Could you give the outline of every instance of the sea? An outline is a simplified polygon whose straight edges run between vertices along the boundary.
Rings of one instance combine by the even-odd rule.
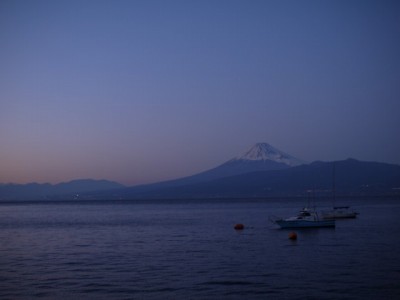
[[[356,219],[336,221],[336,228],[291,230],[280,229],[269,221],[270,216],[291,217],[306,203],[301,199],[281,199],[168,200],[127,201],[39,202],[0,203],[0,299],[400,299],[400,199],[387,198],[341,199],[342,205],[349,205],[360,213]],[[316,210],[328,208],[329,202],[315,199]],[[297,240],[291,240],[287,237],[294,230],[297,234]],[[239,223],[244,225],[244,230],[235,230],[234,226]]]

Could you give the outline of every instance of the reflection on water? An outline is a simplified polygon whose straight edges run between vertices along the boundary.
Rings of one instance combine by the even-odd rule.
[[[297,241],[288,240],[289,230],[278,229],[267,220],[271,214],[287,217],[295,214],[303,204],[295,201],[219,201],[121,202],[0,204],[0,299],[56,298],[123,299],[136,298],[155,299],[176,298],[205,299],[263,299],[268,298],[325,299],[400,298],[400,242],[397,238],[400,234],[400,201],[374,200],[355,200],[351,203],[360,213],[359,219],[338,221],[336,229],[310,229],[296,230],[298,237]],[[236,223],[245,223],[244,231],[237,231],[232,228]]]

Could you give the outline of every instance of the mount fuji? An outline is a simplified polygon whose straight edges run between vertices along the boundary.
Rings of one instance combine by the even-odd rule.
[[[274,147],[267,143],[257,143],[241,155],[233,158],[226,162],[216,167],[206,171],[187,177],[170,181],[159,183],[156,184],[166,184],[170,186],[184,185],[201,182],[248,173],[259,171],[267,171],[284,169],[304,164],[305,162],[286,153]]]
[[[286,165],[290,167],[300,165],[305,163],[305,162],[286,153],[274,147],[267,143],[257,143],[242,155],[234,158],[230,161],[227,162],[227,163],[235,161],[239,161],[246,162],[252,161],[273,162]]]
[[[193,178],[201,179],[202,182],[205,179],[214,179],[231,176],[258,171],[266,171],[286,169],[287,168],[304,164],[305,162],[282,151],[274,147],[267,143],[257,143],[241,155],[233,158],[230,160],[217,167],[199,174],[191,176]]]
[[[172,188],[182,186],[207,182],[227,177],[260,171],[264,171],[281,170],[304,164],[305,162],[276,148],[267,143],[256,143],[256,144],[239,156],[235,157],[224,163],[214,168],[191,176],[152,184],[149,184],[128,188],[134,195],[139,194],[146,193],[155,189],[164,188]]]

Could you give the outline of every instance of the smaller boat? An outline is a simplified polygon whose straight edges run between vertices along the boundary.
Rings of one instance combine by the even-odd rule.
[[[331,227],[335,227],[335,220],[327,220],[321,219],[315,210],[314,210],[307,207],[300,210],[297,216],[285,219],[281,218],[269,218],[272,222],[278,225],[282,228],[312,228]]]
[[[335,163],[333,163],[333,178],[332,183],[333,181],[332,190],[332,200],[333,204],[332,209],[323,211],[321,212],[323,219],[327,220],[344,219],[356,218],[356,217],[359,213],[353,210],[348,206],[335,206],[336,197],[335,180]]]
[[[356,218],[357,214],[359,213],[353,210],[348,206],[335,206],[330,210],[321,211],[323,219],[327,220],[338,219],[343,219]]]

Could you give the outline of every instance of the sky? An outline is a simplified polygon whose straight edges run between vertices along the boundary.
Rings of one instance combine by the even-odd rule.
[[[81,178],[106,179],[129,185],[148,183],[191,175],[212,168],[244,152],[257,142],[266,142],[283,151],[306,161],[330,161],[350,158],[400,164],[400,1],[336,0],[298,1],[150,0],[87,0],[83,1],[1,0],[0,8],[0,183],[50,182],[55,183]]]

